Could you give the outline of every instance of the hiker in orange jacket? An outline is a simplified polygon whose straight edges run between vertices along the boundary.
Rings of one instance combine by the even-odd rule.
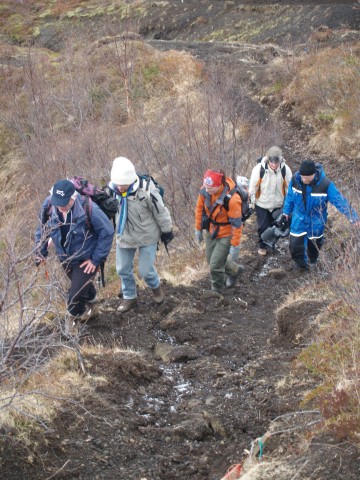
[[[198,197],[195,214],[195,237],[200,244],[203,240],[203,230],[207,231],[205,235],[206,245],[206,257],[210,266],[212,290],[220,293],[224,290],[225,276],[226,275],[235,280],[243,268],[234,261],[238,256],[240,242],[242,231],[242,205],[240,195],[232,193],[236,185],[234,181],[230,178],[226,178],[223,170],[207,170],[204,175],[203,184]]]

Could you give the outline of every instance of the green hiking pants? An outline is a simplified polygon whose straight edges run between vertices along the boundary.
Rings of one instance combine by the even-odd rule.
[[[231,260],[228,256],[231,244],[231,237],[212,239],[210,234],[206,233],[206,258],[210,266],[211,282],[212,289],[218,291],[222,291],[224,287],[226,274],[232,276],[236,274],[239,267],[236,263]]]

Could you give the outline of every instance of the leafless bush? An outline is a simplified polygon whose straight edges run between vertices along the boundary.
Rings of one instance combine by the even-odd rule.
[[[50,359],[64,346],[73,350],[75,355],[78,349],[76,344],[64,344],[61,334],[63,319],[63,307],[65,295],[65,286],[57,264],[50,261],[44,269],[35,269],[33,251],[31,247],[32,239],[24,236],[21,224],[22,214],[17,215],[3,215],[4,228],[2,230],[2,239],[0,247],[0,305],[0,378],[1,382],[0,397],[0,424],[6,426],[14,422],[14,417],[23,417],[32,422],[34,421],[45,426],[46,406],[40,408],[40,404],[34,397],[46,397],[54,402],[59,400],[58,389],[52,389],[51,384],[45,381],[33,381],[40,378]]]
[[[307,349],[301,356],[304,363],[312,373],[321,378],[321,384],[307,396],[307,400],[315,401],[321,411],[326,422],[326,427],[335,433],[339,439],[348,438],[359,444],[358,432],[360,403],[360,376],[359,372],[360,358],[360,289],[359,285],[360,275],[360,246],[357,226],[351,227],[344,225],[343,220],[331,230],[321,262],[321,272],[326,274],[325,294],[331,302],[326,311],[319,317],[320,329],[316,343]]]

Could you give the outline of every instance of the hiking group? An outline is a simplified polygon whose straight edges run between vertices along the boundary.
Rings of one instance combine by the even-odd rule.
[[[248,187],[249,211],[255,211],[258,229],[258,254],[265,257],[269,251],[274,251],[276,241],[280,238],[290,235],[290,253],[296,269],[306,271],[317,265],[319,253],[324,241],[324,231],[327,220],[328,201],[332,204],[354,224],[359,225],[359,218],[356,212],[345,198],[338,190],[333,182],[326,177],[322,166],[309,159],[303,161],[295,175],[286,163],[280,148],[273,145],[252,169],[249,185],[243,177],[237,177],[237,186],[231,178],[227,178],[222,170],[207,170],[204,175],[203,184],[198,196],[195,213],[195,237],[200,244],[203,240],[203,233],[205,229],[206,257],[210,267],[211,281],[211,289],[220,295],[225,288],[234,286],[236,279],[245,269],[238,262],[243,224],[246,219],[243,214],[243,200],[239,189]]]
[[[174,238],[171,215],[163,200],[163,190],[151,176],[138,174],[132,162],[123,156],[113,161],[109,183],[104,190],[97,189],[80,176],[56,182],[42,205],[36,236],[36,265],[46,262],[50,245],[54,246],[57,257],[70,281],[67,299],[68,315],[65,322],[65,334],[73,335],[77,334],[79,322],[85,322],[97,314],[97,296],[93,279],[111,251],[114,234],[116,238],[116,270],[122,283],[119,295],[122,299],[117,311],[123,314],[137,305],[137,288],[134,273],[134,258],[138,250],[138,273],[151,290],[155,304],[163,303],[164,294],[158,273],[154,265],[159,242],[167,246]],[[220,294],[227,288],[234,286],[244,267],[238,263],[243,225],[254,209],[256,215],[258,230],[258,254],[264,256],[273,249],[278,238],[290,234],[290,254],[300,271],[316,265],[320,249],[323,243],[329,201],[353,223],[359,224],[357,213],[326,176],[321,165],[305,159],[294,176],[286,164],[280,148],[272,146],[253,168],[250,178],[238,176],[235,182],[221,170],[206,170],[195,208],[195,237],[200,244],[205,237],[205,252],[211,275],[211,291]]]

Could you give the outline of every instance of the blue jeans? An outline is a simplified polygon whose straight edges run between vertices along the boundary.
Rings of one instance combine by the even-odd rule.
[[[137,248],[122,248],[117,245],[116,248],[116,269],[121,281],[123,296],[124,299],[133,299],[137,297],[136,283],[133,270],[134,264],[134,258]],[[157,243],[150,245],[139,247],[139,252],[138,267],[141,278],[143,278],[149,288],[154,289],[159,287],[160,283],[159,277],[154,265],[157,249]]]

